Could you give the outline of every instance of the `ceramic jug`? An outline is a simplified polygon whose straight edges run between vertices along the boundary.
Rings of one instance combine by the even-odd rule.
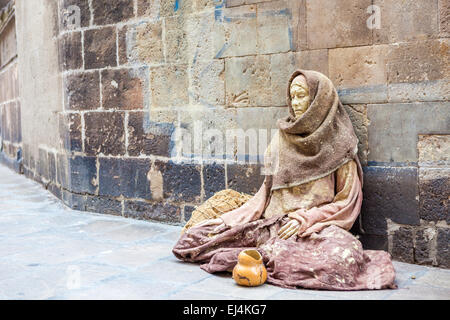
[[[267,271],[263,263],[261,254],[257,250],[251,249],[241,251],[238,257],[238,262],[234,268],[232,273],[234,281],[238,284],[244,286],[257,286],[261,285],[266,282],[267,276]]]

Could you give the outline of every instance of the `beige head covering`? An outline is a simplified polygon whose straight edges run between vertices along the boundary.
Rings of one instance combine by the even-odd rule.
[[[325,176],[333,172],[347,162],[357,157],[357,145],[358,141],[351,122],[339,99],[338,95],[331,81],[324,75],[316,71],[304,70],[297,70],[292,75],[289,81],[287,93],[290,115],[277,121],[279,132],[276,143],[271,145],[270,156],[272,160],[276,154],[277,162],[277,168],[272,174],[272,190],[296,186]],[[302,116],[296,119],[291,105],[290,88],[292,81],[299,75],[304,75],[309,88],[310,100],[310,106]]]

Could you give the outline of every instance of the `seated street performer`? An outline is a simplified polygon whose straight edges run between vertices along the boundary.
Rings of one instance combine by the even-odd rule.
[[[251,196],[227,189],[217,193],[194,211],[191,219],[186,225],[180,238],[173,249],[174,255],[180,260],[199,263],[201,268],[209,273],[231,271],[236,264],[240,251],[247,249],[256,249],[262,255],[267,271],[267,282],[286,288],[303,288],[337,290],[354,290],[395,288],[395,272],[389,252],[364,249],[359,240],[349,232],[360,212],[363,197],[362,192],[363,174],[357,154],[357,139],[351,122],[340,101],[332,82],[324,75],[318,72],[298,69],[291,77],[288,86],[288,106],[290,115],[277,121],[278,129],[265,153],[264,164],[265,179],[257,194]]]

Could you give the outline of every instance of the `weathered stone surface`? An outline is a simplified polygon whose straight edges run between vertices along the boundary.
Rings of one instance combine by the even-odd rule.
[[[372,38],[372,30],[367,27],[366,22],[368,16],[366,12],[367,8],[372,4],[372,0],[342,0],[338,2],[333,0],[306,1],[308,48],[312,49],[367,45],[371,44]]]
[[[76,194],[66,190],[62,190],[61,195],[61,200],[70,208],[76,210],[85,210],[85,196],[83,195]]]
[[[161,202],[154,203],[142,201],[137,201],[125,200],[124,205],[124,217],[131,217],[136,219],[151,220],[159,221],[164,222],[179,223],[181,220],[181,209],[177,206],[166,203],[159,203]]]
[[[188,74],[186,65],[164,65],[166,66],[155,67],[150,69],[151,97],[151,103],[152,107],[160,107],[183,106],[189,104],[188,87]]]
[[[60,62],[63,70],[79,69],[83,67],[82,49],[81,38],[81,32],[72,32],[63,34],[59,40],[60,42],[60,57],[61,61]]]
[[[97,186],[97,172],[96,159],[95,157],[77,156],[73,156],[68,158],[68,170],[69,174],[68,178],[69,186],[69,190],[75,193],[82,193],[95,194]]]
[[[195,164],[185,163],[176,163],[172,161],[164,162],[156,159],[155,164],[155,169],[162,173],[163,181],[163,196],[170,201],[199,202],[201,191],[201,187],[200,166]]]
[[[395,83],[427,81],[450,78],[449,56],[450,57],[449,43],[448,39],[441,39],[439,40],[433,40],[410,43],[403,43],[391,46],[388,59],[388,83]]]
[[[329,77],[329,57],[328,50],[324,49],[320,49],[318,50],[307,50],[296,53],[297,65],[299,69],[314,70],[320,72]]]
[[[122,215],[122,202],[118,200],[109,198],[94,196],[84,196],[84,211],[94,212],[99,213],[115,215]]]
[[[118,55],[119,65],[124,65],[128,64],[128,61],[131,56],[131,53],[129,56],[128,50],[129,50],[128,46],[127,33],[128,35],[129,25],[125,25],[121,27],[118,27],[118,32],[117,30],[118,36]]]
[[[205,13],[192,15],[186,21],[185,27],[187,32],[187,58],[194,64],[198,61],[202,61],[205,60],[210,61],[220,52],[215,50],[215,12],[209,12]]]
[[[84,72],[67,75],[65,79],[65,108],[68,110],[90,110],[100,108],[100,88],[99,73],[94,71],[95,72]]]
[[[445,220],[450,224],[450,209],[449,205],[450,193],[450,168],[419,168],[419,199],[420,215],[421,219],[434,221]]]
[[[146,81],[147,72],[148,72],[147,68],[142,68],[140,69],[127,69],[105,70],[102,71],[102,94],[103,108],[106,109],[132,110],[143,109],[144,105],[144,89]]]
[[[265,176],[261,175],[261,165],[255,164],[251,164],[235,163],[229,164],[228,162],[227,167],[227,187],[236,191],[245,193],[253,195],[258,191],[262,184],[264,180]]]
[[[99,195],[117,197],[122,196],[126,198],[132,198],[151,199],[150,182],[147,177],[147,174],[150,169],[150,159],[126,158],[127,159],[116,158],[99,158]]]
[[[446,0],[439,0],[438,2],[439,14],[439,30],[442,36],[443,35],[447,35],[447,37],[450,33],[450,1]]]
[[[379,104],[367,105],[369,122],[368,133],[370,153],[368,155],[368,161],[381,162],[417,162],[417,138],[418,134],[426,134],[436,132],[443,134],[450,133],[448,123],[449,123],[450,107],[447,103],[433,103],[429,102],[425,103]]]
[[[343,105],[352,122],[354,129],[359,141],[358,144],[358,155],[362,165],[367,165],[367,156],[369,148],[368,141],[368,132],[367,127],[369,122],[367,116],[367,105]]]
[[[64,154],[58,153],[56,156],[57,164],[56,162],[57,168],[57,182],[61,187],[65,189],[69,189],[69,169],[68,162],[69,164],[68,157]],[[30,161],[29,159],[30,167],[31,168],[35,168],[34,159],[31,154],[30,156]]]
[[[82,132],[81,115],[78,113],[68,113],[66,114],[60,114],[60,133],[63,144],[65,149],[69,151],[75,151],[82,152],[83,143],[82,142]]]
[[[446,101],[450,100],[450,82],[446,79],[440,79],[442,80],[423,81],[411,83],[404,82],[400,83],[388,83],[388,102],[402,102],[425,101]]]
[[[419,162],[422,166],[422,164],[434,165],[445,164],[449,164],[450,160],[450,135],[419,135],[418,143],[417,147],[419,156]]]
[[[216,16],[215,31],[216,37],[214,38],[216,58],[249,55],[257,53],[257,37],[252,35],[257,35],[256,5],[250,5],[248,6],[244,6],[228,8],[219,11]]]
[[[389,47],[385,45],[378,45],[376,46],[353,47],[347,48],[338,48],[329,50],[329,75],[335,86],[339,88],[346,88],[381,85],[387,83],[387,75],[386,64]]]
[[[165,19],[165,53],[167,62],[172,62],[185,63],[187,59],[187,39],[186,22],[189,17],[184,15],[178,15],[173,17],[169,17]]]
[[[433,228],[427,228],[423,229],[416,230],[415,240],[414,257],[416,263],[423,264],[431,264],[432,262],[431,252],[432,244],[436,235],[436,230]]]
[[[126,44],[128,49],[127,53],[132,55],[136,60],[150,64],[157,64],[165,62],[162,35],[162,20],[158,20],[135,26],[134,28],[128,28],[126,32]],[[130,51],[135,51],[135,53],[131,53]]]
[[[413,233],[412,229],[404,227],[400,227],[399,229],[394,232],[393,237],[392,245],[392,249],[391,253],[394,259],[405,262],[412,263],[414,262],[414,250],[413,237]]]
[[[147,120],[148,114],[143,112],[130,112],[128,116],[128,154],[132,156],[149,155],[156,155],[170,157],[170,153],[172,145],[171,137],[175,129],[174,125],[171,123],[152,122],[149,118]]]
[[[85,152],[89,155],[96,155],[100,154],[107,155],[123,155],[125,152],[124,116],[123,112],[91,112],[84,114],[85,128]]]
[[[43,149],[39,149],[38,152],[39,155],[37,167],[37,172],[39,175],[41,177],[46,180],[49,180],[48,165],[48,155],[47,150]]]
[[[47,158],[48,160],[48,179],[53,182],[56,182],[56,154],[52,152],[49,151],[48,154]]]
[[[105,27],[100,29],[93,29],[85,31],[84,36],[84,46],[85,68],[88,69],[102,68],[112,66],[117,66],[116,47],[116,33],[114,27]]]
[[[0,74],[0,101],[2,102],[9,101],[15,99],[19,95],[18,72],[18,63],[12,63],[12,65],[1,73]]]
[[[74,16],[75,12],[71,6],[77,6],[80,10],[80,27],[88,27],[90,23],[90,18],[91,16],[89,6],[89,0],[60,0],[60,17],[61,21],[60,25],[62,30],[70,30],[74,29]]]
[[[223,106],[225,103],[225,89],[224,72],[225,70],[224,59],[219,60],[205,61],[198,61],[190,67],[191,80],[190,93],[194,103],[196,103],[208,106],[212,105],[215,106]]]
[[[417,168],[413,167],[364,167],[364,173],[363,198],[362,210],[363,228],[367,233],[372,234],[384,235],[386,229],[385,218],[388,218],[397,223],[411,225],[420,225],[417,195],[418,195],[417,178]]]
[[[15,18],[13,17],[3,29],[0,35],[0,44],[1,42],[0,51],[0,67],[4,66],[17,56],[17,45],[15,25]]]
[[[98,25],[111,24],[125,21],[133,17],[134,17],[134,0],[96,0],[92,2],[94,24]]]
[[[298,41],[298,30],[300,7],[304,12],[305,2],[303,1],[293,1],[280,0],[276,1],[258,3],[257,8],[257,46],[259,54],[264,54],[286,52],[297,49],[296,48]],[[305,28],[305,21],[302,21]]]
[[[437,239],[437,251],[436,256],[438,265],[444,267],[449,268],[450,266],[450,252],[449,248],[450,238],[450,229],[448,228],[438,228],[437,231],[438,232]]]
[[[423,0],[417,1],[409,0],[400,2],[393,0],[374,0],[372,4],[380,7],[381,17],[381,29],[373,29],[375,43],[391,43],[421,39],[437,35],[438,31],[438,5],[437,1],[431,1]]]
[[[203,173],[204,189],[205,199],[207,199],[214,195],[217,192],[225,189],[225,166],[222,164],[213,163],[209,164],[203,164]]]

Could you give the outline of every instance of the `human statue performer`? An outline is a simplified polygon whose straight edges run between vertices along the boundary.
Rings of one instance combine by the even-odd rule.
[[[173,250],[174,255],[180,260],[199,263],[201,268],[209,273],[231,271],[236,264],[239,253],[246,249],[255,249],[262,255],[267,271],[267,282],[284,288],[303,288],[337,290],[354,290],[395,288],[395,272],[389,252],[363,249],[359,240],[349,232],[360,212],[363,197],[362,193],[363,173],[357,154],[357,138],[349,118],[331,81],[323,73],[307,70],[298,70],[293,73],[288,84],[288,106],[290,115],[277,121],[278,129],[265,153],[265,180],[257,193],[252,197],[229,189],[218,192],[195,210]]]

